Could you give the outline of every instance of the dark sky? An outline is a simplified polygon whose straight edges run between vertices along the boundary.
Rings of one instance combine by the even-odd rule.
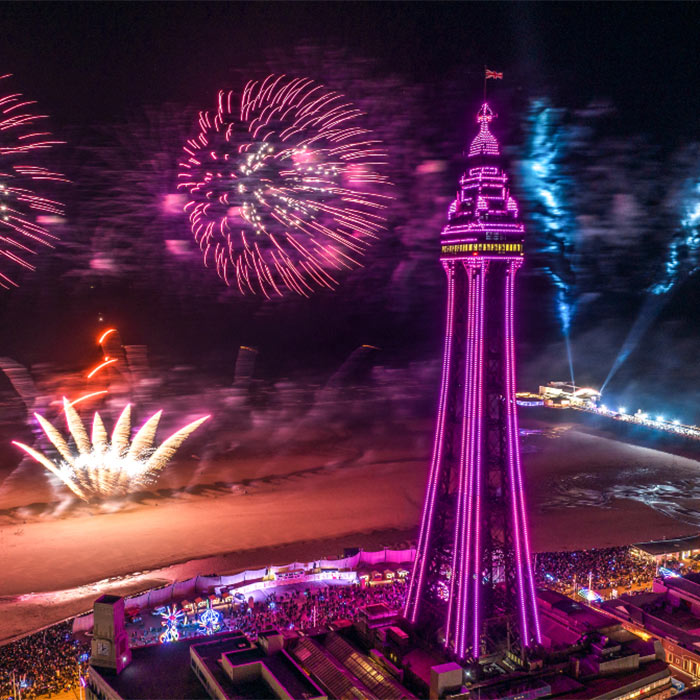
[[[201,104],[258,56],[273,47],[290,47],[301,40],[330,41],[377,60],[384,70],[400,72],[419,81],[435,79],[465,65],[507,66],[526,87],[555,83],[570,98],[606,97],[613,99],[637,131],[664,132],[677,128],[684,133],[697,132],[700,116],[691,95],[700,81],[696,39],[700,11],[696,3],[302,3],[4,3],[0,8],[3,36],[0,59],[4,71],[13,71],[51,113],[58,125],[86,124],[111,120],[142,104],[168,101]],[[464,74],[464,91],[475,89],[480,76]]]
[[[445,121],[445,113],[460,114],[464,104],[446,104],[459,92],[465,104],[472,104],[481,91],[482,65],[504,71],[506,79],[493,90],[519,91],[523,98],[545,94],[556,104],[575,109],[596,100],[608,100],[616,109],[610,128],[623,140],[641,135],[668,152],[699,137],[700,112],[697,95],[700,75],[697,47],[700,6],[696,3],[222,3],[99,3],[5,3],[0,6],[0,73],[12,72],[21,90],[51,115],[55,133],[78,141],[97,126],[116,123],[145,106],[169,102],[207,109],[221,87],[234,87],[273,50],[280,56],[302,42],[338,47],[372,62],[377,75],[399,74],[406,83],[420,85],[432,96],[436,131],[455,131],[454,125]],[[187,361],[213,357],[216,348],[235,348],[241,342],[268,346],[269,369],[321,365],[334,366],[354,347],[365,341],[397,350],[419,344],[425,356],[433,356],[440,343],[440,313],[424,318],[425,308],[416,303],[414,317],[398,318],[392,308],[359,310],[364,301],[356,289],[347,296],[320,295],[309,303],[296,300],[268,311],[230,300],[184,309],[176,321],[185,331],[178,336],[167,319],[175,341],[147,314],[156,315],[168,302],[128,290],[114,300],[109,312],[126,330],[127,341],[170,346]],[[72,337],[90,337],[98,302],[88,296],[63,298],[66,290],[38,292],[44,280],[39,273],[23,282],[23,292],[0,298],[0,323],[4,339],[0,354],[15,354],[28,361],[40,361],[39,340],[62,344],[58,336],[69,328]],[[551,298],[536,300],[547,286],[536,282],[523,291],[535,307],[551,307]],[[534,332],[522,331],[534,359],[549,340],[538,349]],[[293,352],[280,354],[280,344],[292,342]],[[605,360],[609,366],[617,348],[611,348]],[[73,143],[64,150],[70,166]],[[372,115],[376,122],[395,115]],[[625,325],[634,315],[626,308]],[[442,276],[436,259],[434,275]],[[441,92],[447,82],[453,93]],[[557,333],[553,320],[547,332]]]

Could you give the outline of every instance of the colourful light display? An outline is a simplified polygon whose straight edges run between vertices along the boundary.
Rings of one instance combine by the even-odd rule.
[[[162,620],[161,625],[165,628],[159,636],[160,643],[168,643],[179,640],[180,636],[178,627],[182,624],[184,617],[184,610],[177,610],[177,604],[171,606],[167,606],[161,614]]]
[[[469,150],[470,166],[460,181],[460,189],[448,212],[448,222],[441,234],[442,263],[447,275],[447,312],[442,374],[434,442],[413,573],[408,588],[404,616],[415,625],[439,608],[443,611],[437,624],[445,629],[445,645],[458,659],[481,657],[484,620],[493,615],[493,598],[484,588],[505,583],[507,613],[512,613],[523,648],[541,642],[531,558],[520,453],[515,386],[515,276],[522,263],[524,226],[518,219],[518,204],[509,192],[508,179],[498,162],[500,148],[488,125],[496,115],[485,103],[476,117],[481,127]],[[494,469],[507,492],[504,498],[493,496]],[[497,361],[492,348],[486,363],[486,346],[501,338]],[[507,533],[499,543],[495,528]],[[502,324],[502,334],[494,325]]]
[[[221,613],[213,609],[211,605],[211,601],[207,601],[207,606],[205,610],[201,612],[198,618],[198,622],[201,632],[207,635],[213,635],[221,630],[223,617]]]
[[[578,595],[582,598],[589,602],[602,602],[603,600],[602,596],[596,592],[591,589],[585,587],[578,590]]]
[[[355,265],[369,243],[385,229],[382,211],[390,198],[386,193],[387,178],[381,174],[385,158],[378,141],[359,122],[360,113],[345,97],[309,79],[272,75],[261,81],[249,81],[239,99],[231,92],[220,91],[216,112],[200,112],[198,137],[188,140],[178,176],[180,189],[187,192],[189,200],[185,206],[194,236],[204,255],[205,264],[213,260],[220,278],[244,292],[281,295],[284,289],[306,296],[316,287],[333,288],[337,283],[336,274]]]

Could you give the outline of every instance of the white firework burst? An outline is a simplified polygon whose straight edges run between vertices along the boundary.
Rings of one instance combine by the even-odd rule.
[[[175,432],[158,447],[153,446],[162,411],[156,413],[147,420],[130,441],[131,425],[131,405],[127,403],[116,423],[110,439],[99,413],[94,414],[91,437],[88,433],[78,413],[68,400],[64,397],[63,405],[69,431],[75,445],[74,451],[58,429],[41,415],[34,414],[44,432],[61,457],[57,460],[52,460],[37,450],[20,442],[13,442],[58,478],[76,495],[87,502],[125,495],[155,482],[162,471],[188,436],[211,416],[205,416],[194,421]]]

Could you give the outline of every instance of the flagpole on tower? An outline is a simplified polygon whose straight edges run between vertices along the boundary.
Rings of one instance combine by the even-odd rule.
[[[487,80],[487,68],[485,64],[484,66],[484,70],[483,89],[483,101],[485,104],[486,100]]]

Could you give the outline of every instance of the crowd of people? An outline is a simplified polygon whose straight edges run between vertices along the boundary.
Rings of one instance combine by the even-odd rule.
[[[89,653],[89,644],[74,639],[71,634],[71,622],[65,622],[28,636],[2,647],[0,651],[0,699],[29,700],[41,695],[51,695],[65,690],[76,689],[76,698],[80,676],[86,672]]]
[[[335,620],[342,619],[357,621],[360,609],[366,605],[383,603],[397,611],[403,604],[406,585],[402,582],[393,582],[379,585],[362,587],[356,584],[348,586],[331,586],[321,589],[307,589],[301,592],[272,593],[267,600],[256,603],[251,607],[240,606],[235,610],[232,618],[233,628],[241,630],[250,636],[256,637],[259,632],[270,627],[281,629],[310,629],[327,626]]]
[[[606,592],[616,590],[620,593],[638,589],[651,585],[656,572],[655,564],[634,555],[630,547],[629,546],[562,552],[541,553],[537,555],[535,571],[538,584],[565,592],[570,592],[574,587],[578,589],[591,586],[597,592]]]
[[[222,614],[222,630],[241,630],[254,640],[260,632],[268,628],[304,630],[325,626],[337,619],[357,620],[361,607],[371,604],[383,603],[396,611],[402,606],[405,593],[405,584],[401,582],[392,582],[374,586],[348,585],[313,586],[300,590],[295,588],[286,591],[283,587],[268,593],[262,601],[237,601],[217,608]],[[140,623],[127,625],[131,646],[137,646],[156,643],[164,628],[144,621],[150,619],[144,615]],[[202,631],[196,622],[196,615],[188,615],[178,627],[179,638],[189,638],[202,635]]]
[[[344,619],[356,622],[364,605],[383,603],[395,610],[401,609],[407,585],[402,581],[397,580],[376,585],[337,585],[278,587],[253,600],[236,600],[218,608],[221,614],[221,630],[241,630],[253,639],[264,629],[307,630],[327,626],[335,620]],[[0,698],[28,699],[77,687],[81,676],[86,671],[90,645],[72,637],[70,623],[62,623],[3,647],[0,656]],[[634,555],[629,547],[610,548],[537,554],[535,570],[537,583],[570,594],[590,585],[596,591],[606,593],[639,590],[651,584],[656,572],[654,563]],[[163,630],[158,616],[144,611],[141,622],[127,624],[131,646],[157,643]],[[190,614],[178,628],[180,639],[204,634],[197,624],[197,614]]]

